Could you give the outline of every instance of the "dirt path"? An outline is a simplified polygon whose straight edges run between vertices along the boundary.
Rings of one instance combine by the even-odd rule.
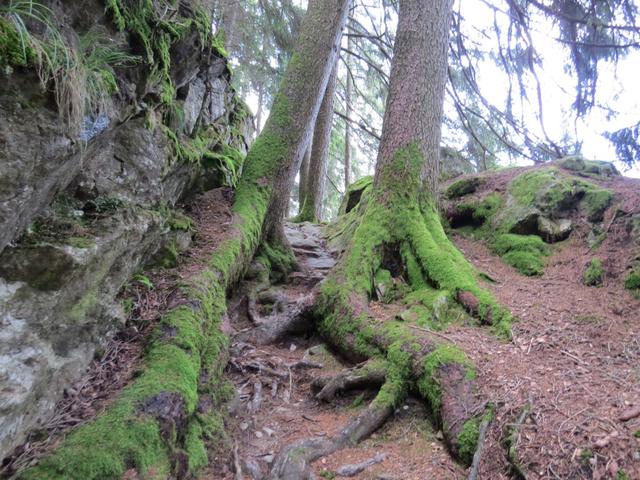
[[[234,437],[235,461],[229,462],[229,452],[222,451],[212,461],[212,467],[202,478],[239,479],[258,479],[267,474],[276,454],[287,445],[302,438],[330,436],[346,424],[373,398],[374,391],[354,391],[330,404],[316,400],[310,384],[314,378],[337,372],[347,366],[329,352],[318,337],[284,337],[274,345],[256,346],[249,341],[233,345],[229,376],[239,394],[232,406],[232,424],[229,432]],[[464,470],[453,462],[433,430],[425,407],[418,401],[409,398],[396,412],[393,421],[357,447],[343,450],[319,460],[312,465],[319,478],[330,478],[341,466],[360,463],[383,453],[384,460],[351,477],[355,479],[405,480],[430,478],[445,479],[465,479]],[[302,269],[293,274],[279,292],[289,305],[323,279],[335,261],[327,251],[321,226],[306,224],[287,224],[286,232]],[[240,300],[231,300],[231,326],[237,332],[253,327]],[[232,470],[234,462],[242,469],[242,476],[238,477]],[[245,284],[238,287],[238,292],[251,287]],[[295,367],[306,361],[306,368]],[[286,310],[287,304],[279,309]]]

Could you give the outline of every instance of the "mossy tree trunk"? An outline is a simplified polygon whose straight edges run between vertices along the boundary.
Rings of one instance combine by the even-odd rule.
[[[337,349],[357,359],[380,357],[386,364],[386,381],[376,399],[375,403],[396,402],[412,387],[428,401],[453,454],[465,462],[470,462],[474,452],[482,410],[474,396],[475,371],[464,353],[449,345],[440,345],[437,337],[412,328],[405,321],[391,320],[382,323],[368,313],[368,303],[376,294],[375,284],[385,276],[406,284],[404,289],[427,304],[434,301],[434,289],[458,301],[471,313],[485,322],[507,327],[510,317],[489,294],[478,287],[474,270],[446,237],[435,206],[438,174],[440,131],[447,66],[446,62],[452,0],[400,0],[399,19],[386,108],[374,182],[369,195],[361,201],[357,228],[338,265],[322,287],[317,309],[321,331]]]
[[[319,222],[322,216],[322,201],[324,192],[328,153],[333,121],[333,113],[337,73],[337,64],[329,80],[315,125],[308,169],[305,180],[304,196],[300,199],[300,213],[296,220],[301,221]]]
[[[299,210],[298,214],[300,214],[307,194],[308,175],[310,159],[311,155],[311,145],[307,150],[304,156],[300,167],[299,174],[298,198],[299,206]]]
[[[264,228],[263,239],[268,243],[278,245],[288,245],[283,230],[283,219],[296,174],[299,170],[304,155],[310,143],[314,125],[337,57],[348,6],[348,0],[311,0],[309,4],[297,43],[297,47],[292,56],[265,126],[248,155],[236,198],[237,210],[253,224],[257,219]]]

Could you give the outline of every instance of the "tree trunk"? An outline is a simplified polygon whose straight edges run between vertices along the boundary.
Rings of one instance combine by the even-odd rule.
[[[246,159],[246,166],[238,190],[239,196],[244,188],[247,192],[256,190],[248,185],[257,185],[260,192],[261,202],[268,202],[256,208],[253,198],[238,199],[261,216],[262,207],[267,208],[264,224],[264,241],[289,248],[284,234],[282,222],[295,177],[311,139],[312,131],[339,49],[342,32],[346,19],[348,0],[311,0],[302,27],[296,50],[292,57],[263,131]],[[260,185],[265,177],[273,180]]]
[[[343,220],[355,222],[355,227],[342,229],[353,234],[339,263],[323,284],[316,310],[320,331],[335,348],[355,359],[380,358],[387,363],[387,379],[375,402],[381,404],[399,400],[412,383],[429,404],[452,454],[465,463],[470,463],[475,449],[482,408],[474,396],[475,378],[471,361],[454,346],[440,344],[437,336],[421,332],[409,319],[421,315],[432,318],[435,298],[441,298],[460,303],[471,314],[503,331],[509,328],[510,314],[500,307],[490,294],[478,287],[476,272],[447,238],[435,208],[441,121],[446,77],[448,37],[452,0],[399,0],[399,20],[395,43],[387,102],[373,186],[361,199],[356,212]],[[397,292],[412,292],[405,300],[409,306],[402,321],[391,319],[382,321],[369,314],[369,301],[379,295],[379,282],[388,279],[386,288],[404,285]]]
[[[299,204],[299,209],[298,216],[295,221],[301,221],[301,217],[304,204],[307,197],[308,177],[310,160],[311,154],[311,150],[312,146],[309,146],[301,164],[299,172],[298,200]]]
[[[347,119],[345,121],[345,140],[344,163],[344,178],[345,192],[347,191],[351,181],[350,177],[351,163],[351,125],[350,125],[352,110],[351,98],[352,94],[352,82],[351,73],[347,67],[346,89],[345,96],[345,111]],[[348,36],[348,47],[351,52],[352,50],[352,37]],[[349,56],[346,57],[348,60]]]
[[[315,125],[308,170],[304,191],[305,195],[301,197],[299,221],[317,222],[321,220],[322,212],[322,201],[324,192],[327,161],[333,121],[333,111],[337,72],[336,65],[330,78]]]

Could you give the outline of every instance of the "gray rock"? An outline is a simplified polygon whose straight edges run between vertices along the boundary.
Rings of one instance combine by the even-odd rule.
[[[570,236],[573,227],[570,219],[551,220],[545,217],[540,216],[538,219],[538,223],[537,227],[540,235],[547,243],[552,243],[564,240]]]
[[[52,412],[53,407],[66,388],[81,375],[92,358],[97,347],[104,344],[117,329],[122,327],[125,318],[121,307],[114,299],[121,286],[132,274],[145,256],[154,249],[163,231],[160,216],[144,213],[122,212],[112,218],[106,219],[92,246],[84,248],[47,244],[36,246],[7,248],[0,257],[0,398],[0,454],[5,454],[23,439],[25,431],[42,424]]]

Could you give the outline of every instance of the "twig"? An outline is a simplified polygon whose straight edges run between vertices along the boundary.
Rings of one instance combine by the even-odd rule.
[[[234,460],[235,480],[243,480],[243,476],[241,467],[240,462],[238,456],[238,443],[236,439],[233,452],[234,458]]]
[[[425,328],[413,325],[407,325],[408,327],[434,335],[444,339],[452,343],[456,343],[455,340],[454,340],[447,336],[441,333]]]
[[[627,421],[636,417],[640,416],[640,407],[636,407],[623,412],[618,418],[618,420],[623,421]]]
[[[489,425],[492,419],[488,416],[485,416],[480,426],[477,448],[474,454],[470,472],[467,480],[476,480],[478,476],[485,436]]]

